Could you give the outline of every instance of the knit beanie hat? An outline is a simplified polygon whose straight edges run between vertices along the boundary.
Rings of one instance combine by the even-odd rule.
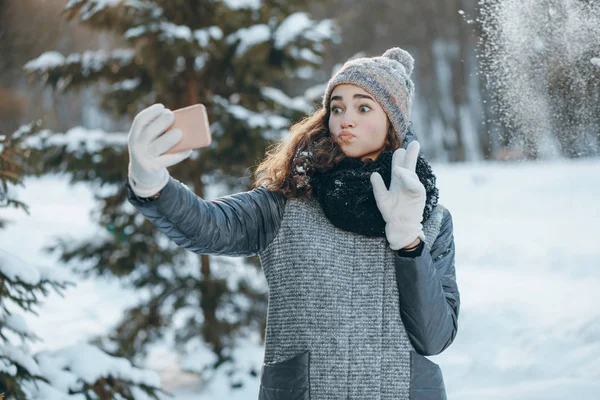
[[[414,65],[414,59],[408,52],[400,48],[396,47],[387,50],[382,56],[369,58],[360,58],[348,61],[342,67],[330,80],[323,98],[323,108],[329,109],[331,95],[335,87],[341,84],[351,84],[361,87],[372,95],[380,104],[390,120],[395,131],[403,142],[410,121],[412,104],[414,95],[414,85],[410,78]]]

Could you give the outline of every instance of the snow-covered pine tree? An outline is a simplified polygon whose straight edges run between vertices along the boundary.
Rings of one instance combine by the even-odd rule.
[[[121,37],[124,48],[109,50],[93,50],[65,56],[55,52],[46,53],[26,64],[26,71],[43,78],[48,85],[61,92],[95,84],[102,91],[103,107],[117,117],[132,116],[149,105],[160,101],[172,110],[200,102],[207,106],[213,137],[212,146],[195,152],[190,159],[170,169],[171,174],[204,198],[211,187],[216,193],[247,188],[250,182],[248,170],[259,161],[270,142],[280,137],[291,123],[312,110],[323,91],[309,89],[301,96],[287,97],[292,85],[308,81],[318,69],[329,41],[339,39],[335,24],[329,20],[315,21],[307,14],[307,0],[151,0],[142,2],[135,0],[70,0],[65,7],[66,18]],[[227,366],[232,387],[243,385],[242,375],[258,375],[255,364],[242,366],[236,359],[236,346],[250,337],[262,337],[266,310],[266,287],[256,276],[256,259],[242,260],[243,267],[229,259],[192,255],[175,247],[127,203],[124,186],[127,168],[126,133],[120,133],[122,140],[92,140],[80,129],[81,146],[73,146],[72,139],[56,137],[55,146],[46,149],[50,168],[70,173],[73,181],[88,182],[98,189],[99,209],[95,217],[104,234],[75,243],[60,241],[50,249],[60,252],[63,261],[87,266],[82,272],[88,275],[117,276],[147,294],[147,300],[128,311],[105,344],[112,354],[130,357],[145,356],[150,343],[173,337],[174,348],[189,356],[184,366],[208,379],[221,366]]]
[[[157,373],[135,367],[126,359],[112,356],[91,345],[77,345],[33,354],[29,345],[41,339],[28,328],[22,313],[35,313],[43,298],[52,290],[62,295],[69,282],[66,271],[53,268],[30,265],[4,249],[0,248],[0,393],[5,399],[22,400],[40,399],[91,400],[116,399],[143,400],[156,399],[161,387]],[[27,142],[39,129],[39,123],[25,125],[9,136],[0,135],[0,207],[15,207],[28,211],[27,205],[12,197],[10,190],[23,184],[23,177],[27,175],[33,176],[39,173],[39,146],[28,147],[36,141]],[[6,221],[2,220],[1,229]]]

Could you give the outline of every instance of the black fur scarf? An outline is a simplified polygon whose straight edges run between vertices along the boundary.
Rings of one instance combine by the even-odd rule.
[[[346,158],[328,171],[314,174],[310,180],[313,195],[320,203],[327,218],[338,228],[370,237],[385,237],[385,222],[376,204],[370,179],[370,175],[374,172],[379,172],[388,188],[391,180],[391,162],[393,153],[389,151],[380,154],[377,160],[364,162],[358,159]],[[426,203],[423,215],[423,222],[427,220],[438,201],[438,190],[436,186],[436,178],[430,166],[420,155],[417,161],[416,173],[426,190]]]

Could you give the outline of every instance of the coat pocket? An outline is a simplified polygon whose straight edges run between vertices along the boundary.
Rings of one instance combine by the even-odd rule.
[[[443,377],[440,367],[435,363],[423,356],[411,350],[411,367],[410,390],[410,400],[447,400]]]
[[[310,400],[309,368],[310,364],[310,351],[305,351],[280,362],[266,363],[262,364],[261,383],[259,393],[259,400]]]

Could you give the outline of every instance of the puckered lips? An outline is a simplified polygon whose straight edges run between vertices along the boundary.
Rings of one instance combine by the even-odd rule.
[[[343,141],[344,142],[348,142],[354,139],[355,137],[355,135],[347,131],[342,131],[338,136],[339,140]]]

